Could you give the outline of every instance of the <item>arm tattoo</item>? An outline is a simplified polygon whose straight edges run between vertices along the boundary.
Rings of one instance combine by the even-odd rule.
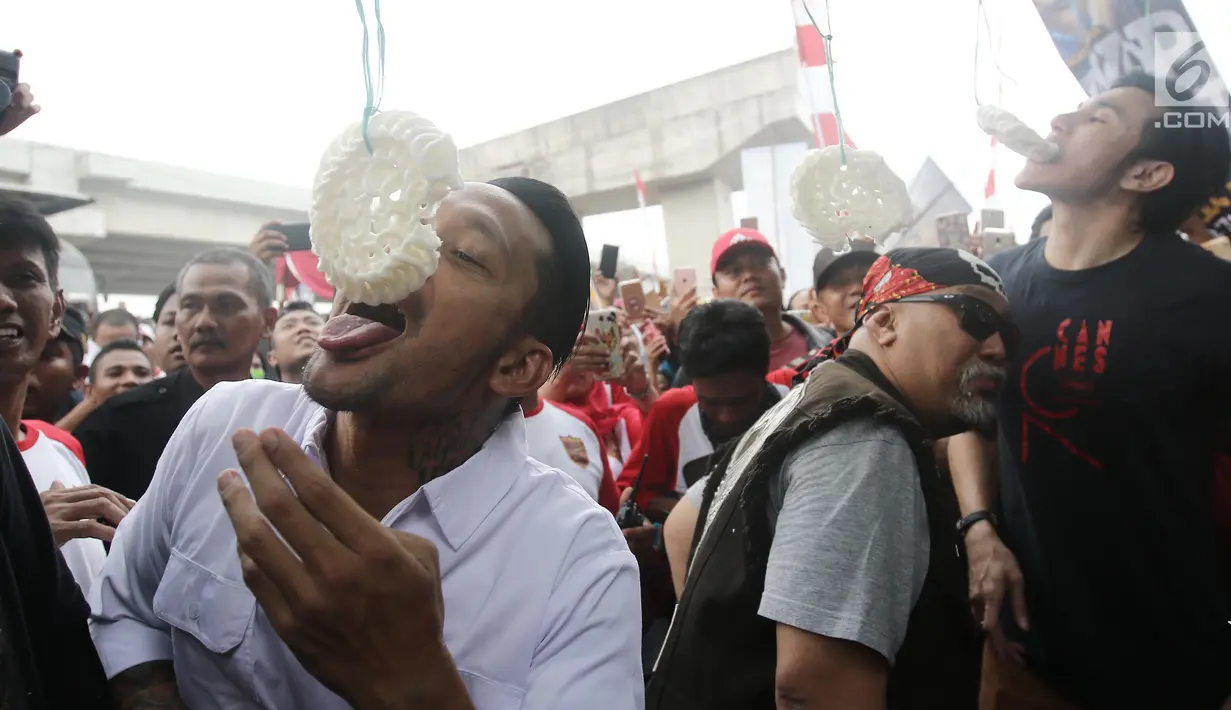
[[[175,675],[172,663],[167,661],[156,661],[142,664],[124,671],[113,678],[110,683],[112,696],[117,710],[188,710],[178,694]]]

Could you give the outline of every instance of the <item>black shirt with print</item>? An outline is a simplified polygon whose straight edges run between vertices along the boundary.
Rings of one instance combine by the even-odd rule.
[[[111,707],[104,673],[87,628],[88,606],[55,544],[41,500],[7,426],[0,422],[0,605],[0,708],[11,710],[98,710]]]
[[[1231,581],[1215,537],[1212,496],[1214,459],[1221,427],[1231,413],[1231,265],[1177,237],[1149,237],[1126,256],[1097,268],[1075,272],[1055,270],[1044,261],[1045,239],[994,256],[990,263],[1005,279],[1011,310],[1022,331],[1022,344],[999,400],[1002,537],[1016,555],[1024,571],[1031,629],[1024,634],[1003,614],[1011,636],[1024,644],[1030,666],[1044,678],[1094,708],[1216,708],[1231,692]]]

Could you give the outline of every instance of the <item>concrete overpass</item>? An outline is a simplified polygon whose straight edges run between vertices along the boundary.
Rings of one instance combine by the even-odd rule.
[[[305,221],[311,191],[188,169],[6,138],[0,141],[0,191],[31,195],[43,203],[80,205],[49,217],[58,234],[79,249],[93,266],[103,292],[153,295],[170,283],[184,262],[199,251],[218,245],[245,246],[260,224],[268,220]]]
[[[551,182],[567,193],[584,216],[638,207],[633,174],[638,170],[646,184],[649,203],[662,205],[671,264],[706,267],[713,238],[734,225],[729,193],[743,188],[743,149],[811,141],[798,87],[799,62],[793,49],[768,55],[461,150],[462,174],[473,181],[519,173]],[[6,138],[0,141],[0,188],[38,193],[44,199],[82,205],[50,218],[58,233],[81,250],[92,263],[106,293],[154,294],[171,281],[183,262],[202,249],[221,244],[244,245],[264,220],[305,221],[311,191],[188,169]]]
[[[579,213],[592,215],[638,207],[633,171],[638,171],[646,185],[648,203],[662,205],[670,264],[707,267],[713,241],[721,232],[734,226],[729,193],[744,188],[743,149],[812,142],[799,86],[799,58],[794,48],[771,54],[464,149],[461,156],[462,173],[470,180],[484,180],[514,173],[551,182],[569,195]]]

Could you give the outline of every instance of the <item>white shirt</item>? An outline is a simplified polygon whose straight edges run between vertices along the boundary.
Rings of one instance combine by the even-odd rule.
[[[584,421],[547,400],[539,399],[540,405],[537,410],[525,412],[528,452],[532,458],[569,475],[594,499],[598,501],[600,486],[607,472],[603,464],[606,457],[605,452],[596,432]]]
[[[644,702],[641,656],[641,605],[637,565],[610,513],[600,508],[567,476],[527,457],[524,419],[520,413],[508,417],[475,456],[448,474],[432,481],[393,508],[381,524],[426,538],[438,547],[446,612],[443,637],[477,710],[640,710]],[[242,580],[234,532],[215,487],[218,473],[239,466],[229,440],[235,429],[281,427],[323,466],[322,440],[333,418],[296,386],[257,380],[216,385],[191,408],[167,445],[148,491],[120,526],[101,577],[91,595],[93,637],[108,678],[143,662],[173,660],[183,701],[194,710],[344,710],[348,705],[307,673],[278,636]]]
[[[26,426],[25,431],[26,437],[17,444],[27,468],[36,487],[40,493],[49,490],[53,482],[60,481],[67,488],[90,485],[91,481],[83,464],[67,447],[47,436],[33,426]],[[71,540],[60,547],[60,551],[83,594],[88,594],[102,570],[107,555],[102,541],[88,538]]]
[[[93,360],[101,350],[101,347],[99,346],[91,338],[87,340],[87,344],[85,352],[83,355],[83,364],[88,367],[91,365]]]

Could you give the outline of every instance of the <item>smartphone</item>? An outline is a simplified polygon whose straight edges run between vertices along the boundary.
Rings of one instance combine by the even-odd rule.
[[[1003,210],[993,209],[983,209],[981,212],[980,224],[983,229],[1005,229],[1005,214]]]
[[[672,296],[681,296],[688,292],[689,289],[695,288],[696,284],[696,272],[695,268],[688,267],[684,268],[678,268],[674,270],[672,289]]]
[[[599,270],[602,275],[608,279],[615,279],[616,275],[619,249],[619,246],[604,244],[602,248]]]
[[[1014,233],[1010,230],[1002,228],[985,228],[982,234],[982,252],[981,257],[985,258],[1010,248],[1016,245]]]
[[[0,51],[0,116],[10,107],[12,96],[19,83],[19,67],[22,53],[19,49],[12,52]]]
[[[645,317],[645,309],[646,299],[641,280],[630,280],[619,283],[619,292],[622,300],[625,313],[631,323],[640,323]]]
[[[936,218],[936,223],[938,246],[945,248],[963,249],[970,250],[970,230],[968,224],[968,215],[960,212],[943,215]]]
[[[271,226],[270,229],[282,234],[286,237],[287,245],[287,251],[310,251],[312,247],[309,234],[309,223],[284,223]]]
[[[614,308],[590,309],[586,325],[585,334],[596,338],[609,352],[609,370],[603,374],[602,379],[617,379],[623,375],[623,360],[620,356],[620,331],[617,312]]]

